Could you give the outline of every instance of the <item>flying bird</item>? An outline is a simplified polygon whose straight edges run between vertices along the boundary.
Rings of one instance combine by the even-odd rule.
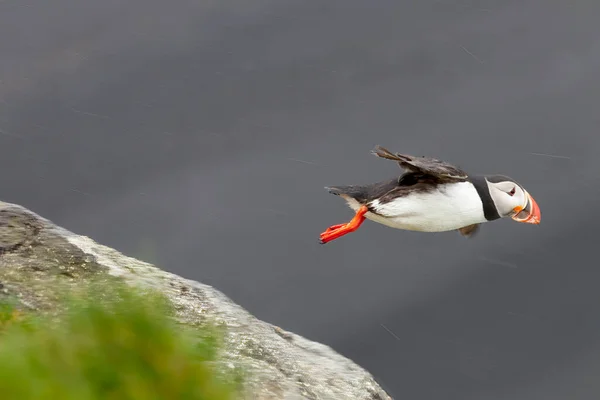
[[[357,230],[366,219],[394,228],[411,231],[432,232],[457,231],[465,237],[472,237],[480,229],[480,224],[506,217],[522,223],[539,224],[541,220],[541,212],[537,203],[521,184],[504,175],[470,175],[458,167],[437,159],[394,153],[380,146],[376,146],[372,153],[378,157],[395,161],[405,170],[399,177],[371,184],[325,187],[330,193],[342,197],[356,214],[349,222],[331,226],[320,235],[320,243],[325,244]]]

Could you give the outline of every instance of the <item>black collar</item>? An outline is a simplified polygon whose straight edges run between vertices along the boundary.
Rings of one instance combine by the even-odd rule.
[[[479,195],[481,199],[483,206],[484,215],[487,221],[492,221],[501,218],[498,212],[494,202],[489,192],[489,187],[486,178],[483,176],[473,176],[468,178],[472,184],[473,184]]]

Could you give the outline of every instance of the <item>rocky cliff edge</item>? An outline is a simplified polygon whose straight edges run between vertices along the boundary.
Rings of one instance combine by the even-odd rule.
[[[183,278],[99,244],[87,237],[75,234],[54,224],[22,206],[0,202],[0,289],[4,295],[17,296],[22,305],[33,310],[52,311],[57,283],[75,285],[79,282],[103,275],[117,277],[132,285],[146,285],[164,293],[176,307],[178,320],[185,323],[197,324],[208,318],[225,327],[225,345],[221,357],[225,366],[242,366],[247,373],[244,398],[256,400],[270,399],[375,400],[391,399],[367,371],[328,347],[259,320],[213,287]]]

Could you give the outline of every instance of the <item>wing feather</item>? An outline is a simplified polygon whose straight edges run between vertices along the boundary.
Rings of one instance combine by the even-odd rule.
[[[426,175],[430,175],[449,180],[458,181],[463,181],[468,179],[468,174],[458,167],[446,162],[434,158],[422,157],[417,157],[405,154],[393,153],[387,149],[380,146],[376,146],[372,153],[378,157],[395,161],[403,168],[413,172],[417,172]]]

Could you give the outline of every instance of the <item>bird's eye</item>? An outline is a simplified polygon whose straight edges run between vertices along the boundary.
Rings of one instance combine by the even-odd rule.
[[[510,196],[514,196],[515,192],[516,192],[516,188],[514,186],[511,191],[508,193]]]

